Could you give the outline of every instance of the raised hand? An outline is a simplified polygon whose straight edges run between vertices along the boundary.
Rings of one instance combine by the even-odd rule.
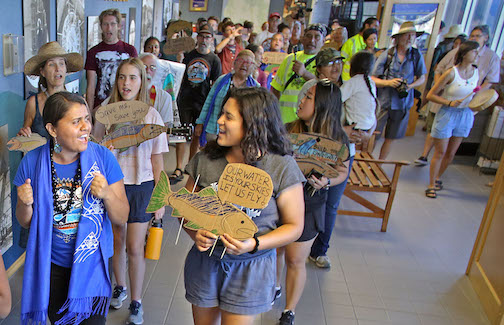
[[[33,204],[34,201],[33,196],[33,189],[31,185],[31,180],[29,177],[22,186],[17,187],[17,192],[18,198],[23,204],[28,206]]]
[[[95,172],[94,174],[94,178],[91,184],[91,194],[100,199],[106,199],[110,189],[107,181],[105,177],[99,172]]]

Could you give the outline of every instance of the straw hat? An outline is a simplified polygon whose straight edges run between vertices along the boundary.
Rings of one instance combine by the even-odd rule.
[[[82,70],[84,62],[83,57],[78,53],[67,53],[61,46],[58,42],[53,41],[45,44],[39,49],[38,54],[29,59],[25,64],[24,69],[24,73],[27,75],[40,75],[40,65],[49,59],[57,57],[61,57],[66,58],[67,64],[67,72],[76,72]]]
[[[453,25],[451,26],[450,27],[448,33],[447,32],[444,36],[445,39],[450,38],[455,38],[460,35],[462,34],[466,35],[465,34],[461,25]]]
[[[423,32],[418,32],[415,27],[413,22],[411,21],[407,21],[403,23],[402,23],[398,32],[392,35],[392,37],[395,37],[400,35],[403,34],[411,32],[415,32],[417,37],[425,33]]]

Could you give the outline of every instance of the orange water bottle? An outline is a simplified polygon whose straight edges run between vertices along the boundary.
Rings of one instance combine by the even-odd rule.
[[[159,260],[162,243],[163,234],[162,223],[162,219],[158,220],[154,219],[152,222],[152,225],[149,231],[146,247],[145,257],[149,259],[155,260]]]

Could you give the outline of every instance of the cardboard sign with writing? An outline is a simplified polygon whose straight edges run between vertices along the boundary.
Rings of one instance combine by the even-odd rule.
[[[101,107],[97,110],[95,114],[96,120],[105,125],[109,126],[113,124],[131,122],[143,119],[146,115],[149,109],[149,105],[143,102],[134,100],[136,101],[123,101],[110,104]]]
[[[166,54],[176,54],[182,51],[187,52],[192,51],[195,47],[195,41],[193,38],[189,37],[181,37],[183,38],[173,39],[167,39],[165,44],[163,48],[163,52]]]
[[[294,151],[294,157],[298,163],[298,165],[303,172],[307,171],[309,173],[311,169],[308,170],[308,162],[314,163],[313,167],[316,171],[329,178],[336,177],[339,173],[330,165],[338,165],[342,166],[344,161],[349,158],[349,150],[347,146],[337,141],[323,135],[314,133],[293,133],[289,134]]]
[[[266,207],[273,193],[273,184],[270,175],[261,169],[249,165],[236,163],[232,163],[227,165],[218,182],[218,196],[222,202],[230,202],[244,207],[256,209],[262,209]]]
[[[9,151],[20,151],[25,153],[43,145],[47,142],[47,138],[43,137],[36,133],[32,133],[30,137],[21,136],[17,136],[12,138],[7,142],[7,146]]]
[[[162,170],[159,180],[154,189],[148,206],[146,210],[147,213],[155,212],[164,206],[169,205],[174,208],[172,215],[174,217],[186,219],[188,221],[184,226],[192,230],[204,229],[212,232],[217,235],[228,234],[234,238],[240,240],[244,240],[252,237],[259,230],[250,217],[245,213],[231,204],[222,202],[211,187],[205,188],[198,193],[190,193],[187,189],[183,188],[174,194],[171,190],[167,174]]]
[[[171,39],[172,35],[177,33],[181,31],[185,31],[188,36],[190,36],[192,32],[192,23],[187,21],[182,20],[178,20],[178,21],[170,23],[166,33],[167,39]]]
[[[288,54],[283,52],[272,52],[268,51],[263,53],[262,62],[266,64],[281,64],[282,62]]]

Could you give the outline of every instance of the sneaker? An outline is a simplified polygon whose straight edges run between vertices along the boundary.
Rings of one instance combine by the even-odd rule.
[[[428,161],[426,157],[422,156],[419,157],[419,158],[414,161],[414,163],[418,166],[423,166],[428,165]]]
[[[142,305],[140,302],[133,300],[130,305],[129,307],[130,315],[129,315],[127,323],[129,324],[133,324],[137,325],[139,324],[143,324],[143,310]]]
[[[314,263],[317,267],[322,268],[329,268],[331,267],[331,263],[329,257],[324,255],[325,256],[312,257],[310,254],[309,259],[310,261]]]
[[[282,313],[280,320],[279,325],[293,325],[295,316],[293,312],[291,310],[287,310],[283,312]]]
[[[122,303],[127,297],[126,289],[124,287],[116,285],[113,291],[113,294],[110,302],[110,306],[115,309],[119,309],[122,307]]]
[[[274,305],[275,301],[280,298],[282,294],[281,289],[281,287],[276,287],[275,290],[275,294],[272,302],[271,305]]]

